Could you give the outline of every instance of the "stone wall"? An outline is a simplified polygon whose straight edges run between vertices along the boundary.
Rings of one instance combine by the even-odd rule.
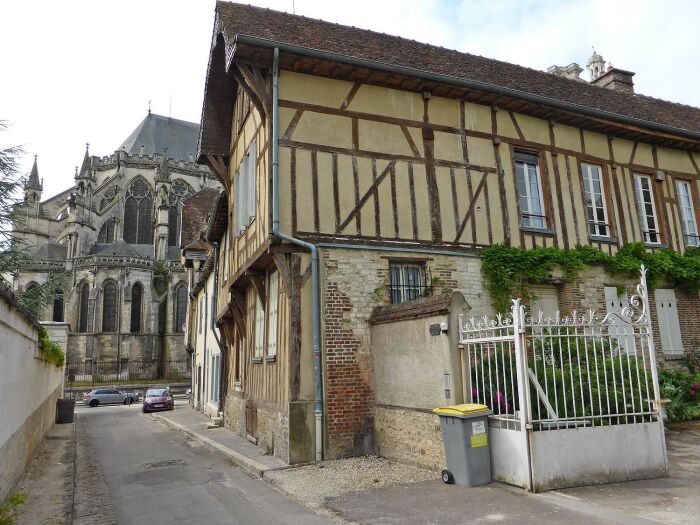
[[[388,287],[389,271],[389,260],[399,260],[417,256],[401,252],[389,252],[335,248],[323,250],[323,267],[325,283],[323,287],[324,339],[326,390],[325,395],[327,424],[326,457],[331,458],[374,452],[376,446],[374,432],[374,418],[375,388],[372,341],[369,320],[373,310],[377,306],[389,303]],[[433,294],[451,293],[455,289],[463,293],[473,315],[481,316],[493,312],[484,289],[478,258],[434,254],[420,255],[433,278]]]
[[[0,292],[0,502],[8,495],[22,475],[54,420],[56,400],[62,395],[64,369],[43,361],[38,344],[39,324],[18,305],[13,295],[3,288]]]
[[[439,420],[438,416],[427,410],[417,410],[380,405],[374,407],[375,430],[378,444],[377,450],[378,454],[389,459],[429,469],[438,470],[446,468],[446,463]]]

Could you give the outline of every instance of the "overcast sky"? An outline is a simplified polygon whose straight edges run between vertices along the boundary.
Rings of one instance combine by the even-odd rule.
[[[150,99],[153,113],[199,122],[214,13],[215,0],[31,0],[0,0],[0,60],[0,120],[10,121],[11,131],[0,134],[0,147],[22,144],[27,152],[23,165],[28,172],[35,152],[39,157],[39,171],[44,180],[45,198],[71,186],[75,165],[81,163],[86,141],[92,154],[107,155],[113,152],[146,115]],[[385,32],[539,69],[576,62],[584,67],[593,47],[615,66],[636,72],[635,89],[639,93],[700,107],[700,4],[698,0],[659,1],[467,0],[357,0],[342,3],[325,0],[247,0],[253,4],[288,11],[322,19]]]

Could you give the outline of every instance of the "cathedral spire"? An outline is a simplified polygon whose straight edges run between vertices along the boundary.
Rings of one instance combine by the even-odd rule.
[[[84,157],[78,176],[80,178],[87,177],[91,177],[90,169],[91,161],[89,151],[89,143],[86,143],[86,148]]]
[[[35,153],[33,166],[30,173],[29,177],[25,186],[25,190],[36,190],[40,191],[43,189],[43,185],[40,180],[38,173],[37,156]]]

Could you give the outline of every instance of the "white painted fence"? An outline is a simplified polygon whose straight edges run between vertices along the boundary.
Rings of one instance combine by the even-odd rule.
[[[601,319],[592,311],[562,316],[528,315],[520,299],[514,299],[510,317],[460,320],[460,337],[467,399],[489,406],[493,412],[490,421],[492,461],[494,478],[536,491],[571,486],[664,476],[668,473],[662,421],[659,412],[659,389],[646,282],[646,270],[642,266],[640,284],[626,307],[618,313],[610,313]]]

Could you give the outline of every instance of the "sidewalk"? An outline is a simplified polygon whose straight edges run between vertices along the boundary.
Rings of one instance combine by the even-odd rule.
[[[154,418],[176,429],[184,432],[198,440],[216,449],[228,457],[235,464],[257,477],[263,477],[266,472],[288,468],[287,464],[278,458],[266,454],[258,447],[246,439],[235,434],[231,429],[223,428],[206,428],[211,422],[210,418],[188,406],[177,405],[174,411],[153,413]]]

